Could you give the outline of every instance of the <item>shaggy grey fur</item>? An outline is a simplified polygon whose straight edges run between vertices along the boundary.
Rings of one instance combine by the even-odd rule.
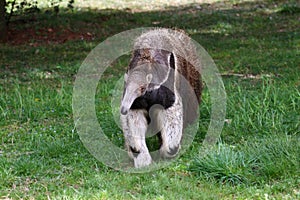
[[[183,32],[177,31],[171,31],[167,29],[156,29],[147,32],[138,37],[135,42],[133,54],[125,76],[124,92],[121,104],[121,124],[124,132],[125,142],[129,155],[134,161],[134,166],[138,168],[151,164],[152,159],[146,144],[146,134],[150,124],[153,131],[159,132],[161,141],[160,152],[161,158],[170,158],[175,157],[180,149],[180,145],[184,129],[187,125],[194,122],[198,116],[198,107],[201,98],[202,84],[199,69],[199,63],[196,51],[191,41]]]

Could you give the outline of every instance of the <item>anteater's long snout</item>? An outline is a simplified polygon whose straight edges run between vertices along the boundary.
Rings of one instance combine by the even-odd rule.
[[[135,99],[139,97],[140,95],[141,94],[137,94],[137,90],[135,88],[132,93],[132,89],[131,91],[130,88],[126,88],[126,89],[125,93],[121,102],[120,111],[122,115],[126,115],[131,107]]]

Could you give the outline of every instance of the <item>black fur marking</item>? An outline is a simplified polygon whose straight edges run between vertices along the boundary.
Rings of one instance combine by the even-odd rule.
[[[148,112],[150,109],[152,105],[158,104],[164,107],[164,109],[166,109],[170,107],[174,104],[175,100],[175,95],[171,90],[164,86],[161,86],[160,88],[153,90],[147,91],[143,96],[136,98],[131,107],[131,109],[146,109]]]
[[[175,60],[174,55],[172,52],[169,58],[169,63],[171,68],[175,69]]]
[[[177,146],[173,148],[170,148],[170,151],[168,151],[168,154],[172,156],[175,156],[179,150],[179,146]]]
[[[158,132],[157,135],[159,141],[159,145],[160,145],[159,147],[160,149],[163,143],[161,132]]]
[[[133,154],[133,155],[135,158],[139,155],[140,151],[139,151],[135,148],[131,146],[129,146],[131,151]]]

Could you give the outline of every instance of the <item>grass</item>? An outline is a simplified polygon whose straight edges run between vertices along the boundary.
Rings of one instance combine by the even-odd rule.
[[[155,2],[155,10],[132,3],[114,5],[112,0],[102,7],[87,9],[78,1],[77,9],[60,13],[56,16],[48,13],[33,14],[21,17],[26,23],[20,23],[20,17],[13,17],[10,27],[14,29],[41,28],[57,27],[61,29],[68,28],[75,32],[91,32],[94,36],[94,40],[67,41],[62,43],[37,43],[33,41],[18,46],[10,44],[0,46],[0,195],[0,199],[172,199],[300,199],[299,181],[300,151],[299,139],[300,129],[300,53],[299,6],[295,1],[241,1],[211,2],[207,4],[192,3],[177,7],[176,3],[168,5]],[[116,171],[107,167],[93,157],[82,144],[74,126],[71,106],[74,77],[83,60],[95,46],[106,38],[121,31],[137,27],[157,25],[164,27],[175,27],[183,29],[206,49],[215,61],[222,76],[228,97],[226,122],[219,142],[214,149],[204,157],[199,156],[199,148],[206,133],[210,118],[210,103],[208,91],[204,90],[199,131],[187,152],[167,168],[144,174],[128,174]],[[112,93],[116,82],[124,72],[128,56],[119,58],[105,73],[98,87],[95,101],[97,116],[109,138],[117,145],[123,146],[122,132],[113,121],[110,104]],[[112,6],[113,9],[100,9]],[[122,9],[128,7],[132,9]]]
[[[241,184],[250,185],[260,185],[268,183],[274,179],[292,177],[296,176],[300,173],[298,168],[300,161],[297,156],[300,151],[299,147],[297,147],[299,140],[289,136],[280,136],[276,138],[270,136],[266,136],[250,142],[246,142],[242,145],[231,146],[223,144],[219,144],[215,152],[211,152],[205,157],[196,157],[194,161],[191,165],[190,170],[196,173],[201,177],[207,179],[213,179],[222,184],[227,184],[237,185]],[[295,184],[299,184],[299,180],[293,180]]]

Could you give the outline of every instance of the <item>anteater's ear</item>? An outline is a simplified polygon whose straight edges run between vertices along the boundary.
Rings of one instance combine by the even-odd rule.
[[[172,52],[169,56],[168,60],[169,64],[169,68],[170,67],[174,69],[175,69],[175,58],[173,53]]]
[[[146,80],[148,84],[151,83],[153,76],[152,74],[147,74],[146,76]]]

